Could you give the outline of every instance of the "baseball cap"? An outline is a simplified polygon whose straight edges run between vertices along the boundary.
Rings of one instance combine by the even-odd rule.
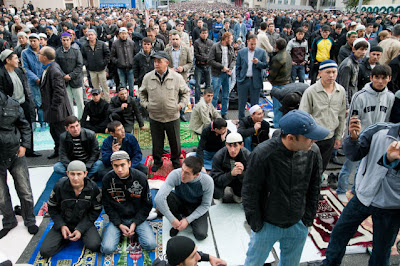
[[[119,29],[119,33],[124,32],[128,32],[127,28],[126,27],[122,27]]]
[[[236,132],[234,132],[227,135],[226,139],[226,143],[236,143],[243,142],[243,138],[242,135]]]
[[[120,91],[127,90],[127,88],[122,86],[120,86],[116,88],[116,92],[119,93]]]
[[[83,172],[87,171],[86,165],[81,161],[79,160],[76,160],[72,161],[68,164],[67,171],[85,171]]]
[[[120,151],[122,150],[114,152],[111,156],[110,159],[111,163],[112,162],[116,160],[120,160],[125,159],[130,160],[129,154],[125,151]]]
[[[91,92],[92,95],[97,94],[97,95],[100,94],[100,90],[97,88],[93,88]]]
[[[152,58],[165,59],[169,61],[170,61],[169,55],[164,51],[158,51],[151,56]]]
[[[323,127],[318,125],[312,116],[306,112],[301,110],[292,110],[282,117],[279,123],[281,130],[282,134],[302,135],[306,137],[313,140],[320,140],[324,139],[328,135],[330,131]]]

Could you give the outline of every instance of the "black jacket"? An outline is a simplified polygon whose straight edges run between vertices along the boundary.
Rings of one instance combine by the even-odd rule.
[[[78,197],[76,196],[68,177],[63,177],[54,186],[48,202],[48,207],[49,213],[54,223],[53,227],[57,230],[60,230],[63,225],[67,226],[72,229],[74,228],[83,234],[92,226],[100,214],[102,209],[101,200],[101,192],[95,182],[87,178],[84,179],[85,185]]]
[[[221,71],[224,67],[222,64],[222,51],[221,42],[217,42],[212,46],[209,53],[207,62],[211,67],[211,72],[212,76],[218,76],[222,73]],[[232,71],[235,66],[236,62],[236,58],[233,47],[231,44],[229,47],[228,45],[228,68]]]
[[[10,76],[7,71],[4,67],[0,67],[0,91],[2,91],[7,95],[11,97],[13,97],[12,96],[14,92],[14,86]],[[18,68],[14,70],[20,79],[24,89],[25,101],[28,101],[31,106],[33,107],[32,94],[27,83],[26,75],[25,74],[22,69]]]
[[[86,121],[88,115],[90,118],[89,123],[93,125],[101,124],[102,123],[107,120],[108,120],[108,117],[109,103],[103,99],[99,99],[101,100],[97,103],[93,101],[89,101],[85,106],[82,117],[81,121]]]
[[[49,38],[48,36],[47,45],[53,47],[55,49],[61,46],[62,45],[61,40],[59,36],[55,34],[52,34]]]
[[[89,71],[100,71],[105,70],[105,69],[108,64],[110,60],[110,51],[105,42],[98,40],[97,40],[95,45],[95,49],[93,51],[90,46],[89,41],[82,43],[82,54],[83,56],[84,64]]]
[[[202,160],[203,162],[204,154],[204,150],[208,151],[209,152],[216,152],[220,150],[221,148],[225,147],[225,141],[221,141],[221,135],[217,134],[212,127],[213,123],[211,123],[211,124],[204,128],[201,134],[200,140],[196,151],[196,157]],[[230,133],[229,129],[226,135]]]
[[[89,129],[81,128],[80,138],[82,147],[88,156],[88,160],[85,162],[86,166],[89,170],[92,166],[99,158],[100,153],[99,146],[95,133]],[[68,131],[64,131],[60,136],[60,148],[59,152],[60,162],[67,168],[70,162],[77,159],[73,155],[74,144],[72,135]]]
[[[111,171],[104,176],[102,183],[103,184],[102,191],[102,196],[104,208],[106,213],[113,224],[118,227],[122,223],[122,219],[133,219],[137,226],[146,220],[150,211],[152,208],[152,199],[146,176],[141,172],[135,169],[129,168],[129,175],[124,183],[113,170]],[[131,224],[123,224],[129,227]]]
[[[257,133],[256,135],[256,132],[254,128],[254,123],[250,115],[239,120],[239,122],[238,133],[242,135],[243,139],[252,136],[252,144],[256,146],[257,145],[268,139],[269,139],[269,130],[270,126],[268,122],[264,120],[261,123],[261,127]]]
[[[226,147],[224,147],[215,154],[213,158],[212,169],[210,175],[214,181],[214,198],[219,199],[223,197],[225,187],[231,183],[234,179],[238,179],[239,181],[243,183],[243,179],[247,169],[247,165],[250,154],[250,151],[245,148],[242,148],[238,155],[234,159],[235,162],[240,162],[244,165],[244,170],[241,175],[233,176],[231,174],[232,169],[230,160],[232,159],[230,156],[228,151]]]
[[[83,60],[82,55],[80,50],[72,47],[67,51],[65,53],[63,46],[56,49],[56,61],[66,76],[67,74],[71,77],[71,81],[65,82],[72,88],[81,88],[83,83]]]
[[[257,232],[262,229],[265,221],[282,228],[287,228],[302,220],[305,226],[311,226],[315,217],[318,201],[322,171],[322,159],[317,145],[314,143],[309,151],[289,151],[283,144],[280,135],[269,140],[257,146],[251,154],[243,183],[242,192],[243,205],[247,221],[253,231]]]
[[[213,41],[207,38],[206,41],[200,38],[195,41],[193,46],[194,48],[194,55],[196,60],[195,61],[196,65],[201,66],[206,66],[208,65],[207,61],[208,59],[208,55],[211,48],[214,43]]]
[[[116,68],[127,69],[132,69],[133,65],[134,57],[136,55],[137,51],[136,45],[134,41],[128,39],[124,41],[120,39],[116,39],[118,40],[114,41],[111,50],[111,61],[118,67]]]
[[[128,96],[128,97],[126,102],[128,106],[123,111],[121,108],[122,103],[123,103],[118,96],[117,94],[116,96],[112,97],[109,106],[109,110],[111,114],[116,113],[122,118],[129,124],[134,124],[134,117],[138,121],[139,127],[143,127],[144,126],[144,122],[135,99],[131,96]]]
[[[23,109],[20,107],[19,103],[3,93],[4,92],[0,91],[0,145],[1,149],[0,156],[0,162],[12,160],[16,155],[20,146],[27,148],[32,147],[31,138],[31,130],[30,126],[28,122],[25,118]]]
[[[135,55],[133,65],[134,76],[135,80],[135,84],[136,84],[140,87],[142,83],[143,79],[145,75],[146,74],[151,71],[154,70],[154,60],[151,56],[154,54],[154,50],[151,50],[150,54],[146,55],[143,51],[141,49],[139,53]]]
[[[360,90],[363,89],[365,85],[366,84],[370,82],[370,75],[372,70],[371,66],[368,61],[369,57],[368,59],[367,57],[363,59],[359,65],[358,82],[357,86],[359,91]],[[377,65],[379,65],[379,62],[377,62]]]

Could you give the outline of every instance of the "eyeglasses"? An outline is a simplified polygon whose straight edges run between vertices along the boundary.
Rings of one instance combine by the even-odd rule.
[[[236,147],[241,145],[243,143],[241,142],[237,142],[235,143],[225,143],[230,147]]]

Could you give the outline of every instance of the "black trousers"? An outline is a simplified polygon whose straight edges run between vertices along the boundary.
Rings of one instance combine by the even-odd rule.
[[[64,121],[59,121],[61,122],[49,123],[50,131],[50,133],[54,141],[55,145],[54,152],[58,154],[59,152],[60,136],[64,131],[65,133]]]
[[[110,121],[107,119],[102,122],[97,124],[92,123],[89,121],[82,121],[81,123],[82,127],[89,129],[95,132],[96,133],[105,133],[105,129],[107,128],[107,125]]]
[[[213,197],[215,199],[221,199],[223,198],[225,194],[224,191],[226,187],[231,187],[235,196],[241,197],[242,186],[242,182],[241,182],[236,178],[230,182],[227,186],[223,187],[218,187],[218,190],[214,183],[214,187],[215,186]]]
[[[167,198],[167,203],[172,214],[179,220],[190,215],[200,204],[195,204],[187,202],[178,197],[175,193],[171,192]],[[189,224],[192,226],[193,234],[197,240],[202,240],[207,237],[208,227],[208,223],[207,219],[208,215],[208,211],[205,214],[196,220],[192,221],[193,222]]]
[[[125,132],[130,133],[134,132],[133,131],[133,126],[134,124],[130,122],[127,122],[122,116],[117,113],[111,113],[110,116],[110,120],[113,121],[120,121],[124,128]]]
[[[35,119],[33,119],[34,111],[34,109],[30,106],[29,102],[26,101],[20,105],[24,112],[25,119],[27,120],[30,126],[31,130],[31,147],[27,148],[27,151],[28,153],[33,152],[33,147],[34,143],[33,138],[33,133],[32,124]]]
[[[332,137],[332,138],[324,140],[318,141],[316,143],[320,150],[321,156],[322,156],[323,166],[323,171],[325,171],[328,164],[330,160],[332,153],[334,145],[335,139],[335,137]]]
[[[317,78],[320,64],[319,62],[316,64],[312,63],[310,67],[310,73],[309,73],[311,81],[311,85],[315,83],[316,83]]]
[[[164,123],[149,119],[150,123],[150,127],[152,139],[152,146],[153,144],[152,153],[153,153],[154,165],[161,166],[163,161],[161,159],[163,154],[165,133],[167,134],[167,136],[171,151],[171,160],[174,167],[180,167],[180,162],[179,160],[181,152],[180,135],[180,119]]]
[[[61,235],[61,230],[56,230],[53,226],[46,236],[41,245],[40,249],[41,257],[48,258],[53,256],[63,249],[70,241],[63,238],[62,233]],[[98,252],[100,250],[101,240],[100,236],[97,230],[93,224],[81,237],[86,248],[94,252]],[[69,230],[73,233],[75,226],[68,226]]]

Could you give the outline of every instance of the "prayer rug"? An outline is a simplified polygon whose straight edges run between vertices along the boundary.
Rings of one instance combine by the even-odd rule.
[[[149,252],[142,249],[139,243],[128,239],[127,237],[123,237],[123,240],[119,244],[116,253],[108,255],[103,256],[101,263],[101,265],[110,266],[129,266],[133,265],[144,266],[151,266],[153,261],[157,258],[163,256],[162,241],[162,220],[153,220],[150,224],[156,237],[157,245],[155,251]]]
[[[158,169],[157,172],[153,172],[150,170],[152,167],[154,162],[152,154],[147,156],[144,165],[149,168],[148,179],[151,180],[160,180],[165,181],[165,180],[168,175],[174,168],[170,159],[170,153],[162,155],[163,166]],[[182,164],[183,161],[186,157],[186,152],[185,150],[181,150],[180,163]]]
[[[52,138],[50,133],[49,128],[45,128],[47,129],[43,131],[33,131],[34,145],[34,149],[35,151],[48,150],[53,150],[54,148],[54,142]]]
[[[272,111],[273,107],[272,101],[267,98],[260,98],[259,101],[259,106],[260,106],[262,110],[267,111]],[[246,110],[249,110],[251,107],[250,103],[246,103]]]
[[[98,265],[97,260],[101,254],[86,249],[81,240],[74,242],[72,241],[64,248],[58,253],[52,257],[46,259],[41,256],[39,251],[42,243],[45,237],[53,225],[53,220],[48,225],[39,242],[28,263],[30,264],[37,265],[59,266],[62,265],[79,265],[94,266]],[[100,217],[95,221],[95,225],[100,235],[101,235],[105,225],[104,219]]]
[[[344,206],[338,198],[328,189],[323,189],[325,190],[321,190],[321,194],[325,200],[319,201],[317,211],[316,217],[314,220],[313,225],[309,233],[314,243],[324,257],[330,238],[333,228],[338,220],[340,215],[343,210]],[[362,225],[360,225],[356,233],[350,241],[349,240],[348,246],[362,246],[366,247],[372,245],[372,233]]]

